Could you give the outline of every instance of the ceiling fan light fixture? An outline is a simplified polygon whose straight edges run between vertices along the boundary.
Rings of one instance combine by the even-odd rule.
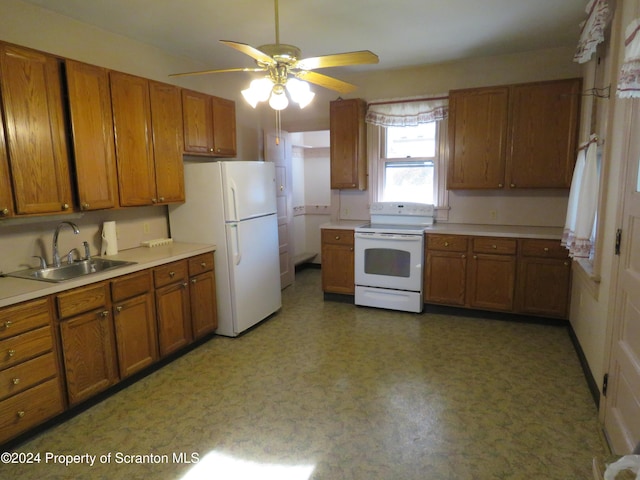
[[[282,85],[276,84],[273,88],[269,101],[271,108],[275,110],[282,110],[288,107],[289,102]]]
[[[249,87],[241,92],[246,101],[255,109],[258,103],[268,100],[273,87],[272,81],[269,78],[265,77],[260,79],[256,79],[251,82]]]
[[[286,84],[286,88],[293,102],[298,103],[301,109],[305,108],[313,99],[315,95],[315,93],[311,91],[309,86],[307,82],[302,81],[296,78],[289,78]]]

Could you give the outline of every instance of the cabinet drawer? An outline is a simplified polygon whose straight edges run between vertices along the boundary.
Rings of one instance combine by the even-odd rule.
[[[128,275],[115,279],[111,283],[111,292],[112,300],[115,302],[119,301],[146,293],[152,289],[151,270],[145,270],[143,271]]]
[[[65,318],[96,309],[105,307],[107,303],[109,294],[108,287],[108,283],[103,282],[72,290],[57,295],[57,307],[60,318]]]
[[[50,321],[51,317],[49,305],[49,297],[43,299],[35,300],[4,308],[0,310],[0,339],[2,339],[28,331],[41,326],[48,325]]]
[[[163,266],[158,267],[154,269],[154,277],[155,287],[157,288],[180,281],[186,281],[188,274],[188,269],[187,260],[182,260],[184,261],[173,262]]]
[[[341,245],[345,245],[354,246],[354,230],[334,229],[323,229],[321,239],[322,243],[331,244]]]
[[[431,250],[437,250],[459,252],[466,252],[468,247],[468,238],[464,236],[455,235],[427,234],[427,248]]]
[[[12,366],[51,350],[53,345],[51,327],[47,326],[1,341],[0,344],[0,368],[4,368]]]
[[[48,353],[28,361],[24,362],[0,372],[0,399],[16,394],[57,375],[56,362],[53,353]]]
[[[549,258],[556,258],[563,259],[568,258],[568,250],[560,244],[560,240],[534,239],[521,239],[521,251],[523,256]]]
[[[488,237],[475,237],[473,240],[473,253],[484,253],[507,254],[514,255],[516,252],[517,240],[512,238]]]
[[[213,270],[214,264],[214,256],[213,252],[200,255],[188,259],[188,264],[189,276],[193,276],[204,272]]]
[[[63,411],[63,402],[58,380],[55,378],[0,402],[0,443],[1,443],[22,433]]]

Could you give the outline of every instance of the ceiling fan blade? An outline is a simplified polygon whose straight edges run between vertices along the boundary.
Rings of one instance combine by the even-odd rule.
[[[266,71],[266,68],[260,68],[254,67],[256,68],[234,68],[224,69],[210,70],[190,72],[173,74],[170,74],[169,77],[176,77],[185,76],[200,75],[217,73],[234,72],[257,72]]]
[[[354,91],[357,87],[351,84],[319,73],[306,71],[302,71],[294,74],[299,78],[308,82],[345,94]]]
[[[258,49],[247,44],[231,41],[224,40],[220,40],[220,42],[241,52],[253,58],[259,62],[267,64],[271,64],[275,63],[272,57],[271,57]]]
[[[299,68],[305,70],[312,70],[320,68],[365,64],[376,64],[379,60],[377,55],[367,50],[359,51],[349,52],[302,59],[298,61],[295,68]]]

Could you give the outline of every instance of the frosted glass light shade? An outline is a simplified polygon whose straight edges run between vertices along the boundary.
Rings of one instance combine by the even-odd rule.
[[[288,106],[289,102],[285,93],[283,89],[274,89],[271,94],[269,101],[269,105],[275,110],[283,110]]]
[[[264,78],[253,80],[248,88],[241,92],[246,101],[254,108],[256,108],[257,104],[268,99],[273,87],[273,82],[268,78],[264,77]]]
[[[301,109],[308,105],[313,99],[316,94],[310,90],[308,83],[295,78],[290,78],[286,84],[286,88],[292,100],[296,103],[298,103]]]

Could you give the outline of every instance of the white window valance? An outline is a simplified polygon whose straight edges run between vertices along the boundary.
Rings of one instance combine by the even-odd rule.
[[[580,147],[574,171],[569,197],[566,220],[561,243],[569,250],[569,255],[574,258],[589,258],[592,251],[592,236],[597,209],[599,185],[598,150],[597,137],[592,134],[590,141]]]
[[[636,19],[630,23],[625,32],[625,53],[617,90],[617,95],[623,98],[640,97],[640,19]]]
[[[448,117],[448,96],[444,94],[426,98],[393,99],[377,101],[369,103],[365,120],[368,123],[381,126],[414,126],[419,124],[442,120]]]
[[[587,16],[586,20],[581,23],[581,32],[577,50],[574,56],[574,61],[578,63],[584,63],[590,60],[598,45],[605,40],[605,29],[610,17],[610,13],[608,0],[590,0],[585,9]]]

